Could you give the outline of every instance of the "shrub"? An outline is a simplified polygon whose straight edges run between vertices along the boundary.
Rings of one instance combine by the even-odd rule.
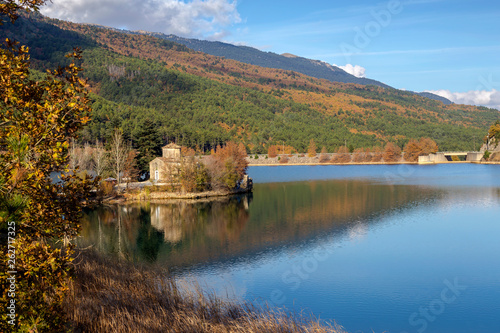
[[[117,195],[116,194],[116,192],[114,188],[114,183],[112,182],[106,181],[102,181],[99,186],[101,192],[104,197]]]
[[[329,156],[325,154],[321,154],[319,160],[320,163],[328,163],[330,160]]]
[[[488,161],[491,155],[491,152],[487,151],[486,150],[483,156],[483,157],[486,161]]]
[[[284,156],[284,157],[280,159],[280,163],[283,164],[289,163],[288,162],[289,160],[287,156]]]

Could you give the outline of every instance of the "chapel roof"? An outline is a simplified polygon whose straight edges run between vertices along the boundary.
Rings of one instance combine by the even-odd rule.
[[[171,143],[167,145],[162,148],[173,149],[181,149],[182,147],[174,143]]]

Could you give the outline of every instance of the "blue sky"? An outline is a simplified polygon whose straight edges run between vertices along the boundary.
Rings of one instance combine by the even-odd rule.
[[[176,34],[181,36],[224,41],[256,47],[262,50],[278,53],[289,53],[342,66],[349,64],[357,67],[356,74],[378,80],[400,89],[436,92],[457,102],[500,107],[500,3],[495,1],[439,0],[338,1],[314,0],[310,1],[218,0],[54,0],[52,4],[41,11],[46,15],[77,22],[95,23],[133,30],[145,30]]]
[[[464,91],[475,90],[482,85],[481,76],[488,78],[491,73],[500,80],[500,3],[492,1],[439,0],[435,1],[400,1],[400,8],[392,13],[387,8],[390,2],[358,1],[283,1],[241,0],[238,7],[242,22],[231,29],[232,33],[228,38],[279,53],[287,52],[340,65],[351,64],[366,68],[366,76],[382,81],[395,87],[419,91],[446,89],[453,91]],[[377,20],[372,13],[390,13]],[[355,53],[349,57],[344,56],[342,48]],[[491,91],[491,86],[482,88]],[[357,50],[349,50],[350,45]]]

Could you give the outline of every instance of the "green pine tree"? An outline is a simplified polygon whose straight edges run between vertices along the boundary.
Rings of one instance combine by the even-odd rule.
[[[145,119],[138,128],[137,132],[134,137],[135,137],[134,145],[138,152],[137,159],[137,166],[141,172],[149,172],[149,163],[155,158],[161,156],[161,149],[163,142],[162,138],[159,133],[158,129],[156,125],[153,121],[149,119]]]

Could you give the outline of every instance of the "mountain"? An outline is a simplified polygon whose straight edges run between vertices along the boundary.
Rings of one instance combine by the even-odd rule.
[[[446,98],[429,92],[416,92],[414,93],[420,96],[435,100],[442,102],[447,105],[452,104],[452,102]]]
[[[365,78],[359,78],[348,73],[338,67],[329,64],[318,60],[313,60],[288,54],[281,55],[271,52],[264,52],[252,47],[235,45],[216,41],[209,41],[194,39],[183,38],[173,35],[167,35],[159,33],[154,33],[138,32],[143,34],[147,34],[155,37],[172,41],[184,45],[193,50],[198,51],[212,55],[219,56],[245,63],[263,67],[295,71],[315,78],[326,79],[333,82],[352,83],[367,85],[374,85],[386,88],[390,87],[381,82]]]
[[[138,139],[144,132],[146,122],[153,123],[155,132],[166,142],[175,140],[180,144],[195,148],[208,149],[230,140],[242,142],[251,153],[263,153],[272,144],[284,144],[305,152],[311,138],[315,140],[317,146],[332,152],[347,142],[353,149],[381,146],[390,141],[402,146],[411,138],[432,137],[443,150],[472,150],[475,138],[480,138],[498,118],[498,111],[479,107],[452,104],[448,105],[404,91],[372,85],[333,82],[308,76],[292,70],[275,69],[253,65],[193,50],[179,43],[143,34],[130,34],[118,30],[45,18],[38,14],[23,15],[14,25],[8,23],[0,27],[1,34],[29,46],[34,75],[43,75],[44,69],[56,67],[68,61],[64,56],[74,45],[82,48],[84,74],[88,79],[93,105],[92,121],[81,133],[80,140],[90,142],[109,139],[115,128],[121,128],[128,140],[137,146]],[[294,55],[287,55],[283,58],[295,59]]]
[[[154,33],[142,31],[130,32],[154,36],[155,37],[172,41],[184,45],[193,50],[198,51],[212,55],[219,56],[245,63],[265,67],[295,71],[315,78],[326,79],[333,82],[354,83],[364,85],[373,85],[385,88],[391,88],[390,86],[378,81],[366,78],[360,78],[350,74],[338,67],[319,60],[313,60],[287,53],[281,55],[271,52],[264,52],[252,47],[235,45],[223,42],[192,39],[179,37],[171,34],[167,35],[160,33]],[[451,104],[452,102],[445,98],[431,93],[424,92],[420,93],[416,92],[414,93],[424,97],[443,102],[445,104]]]
[[[351,83],[366,85],[373,85],[385,88],[391,88],[390,86],[378,81],[366,78],[360,78],[346,72],[340,68],[319,60],[313,60],[287,53],[281,55],[271,52],[264,52],[252,47],[244,46],[238,46],[233,44],[215,41],[210,41],[180,37],[170,34],[170,35],[145,31],[134,31],[122,30],[110,27],[98,25],[93,26],[110,30],[119,33],[125,33],[146,35],[174,42],[185,46],[192,50],[245,63],[262,67],[295,71],[315,78],[324,79],[334,82]],[[418,95],[431,99],[443,102],[445,104],[451,104],[452,102],[445,98],[428,92],[412,92]]]

